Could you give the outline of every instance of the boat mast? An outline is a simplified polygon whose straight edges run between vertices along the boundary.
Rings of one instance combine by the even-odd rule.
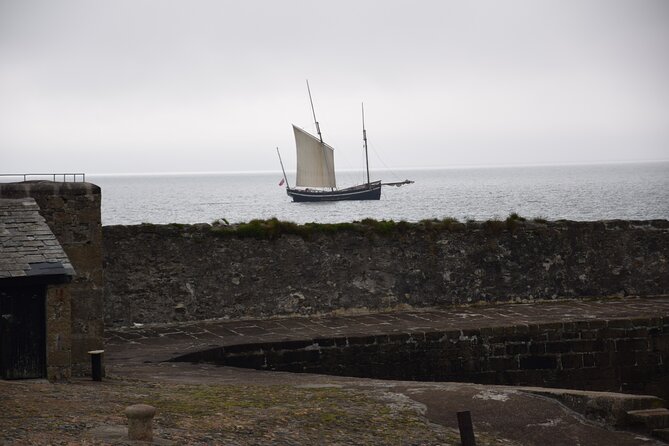
[[[316,118],[315,111],[308,81],[307,79],[306,82],[313,116],[320,142],[323,148],[323,157],[326,168],[329,168],[326,154],[326,150],[321,133],[319,124]],[[332,187],[329,189],[334,190],[334,188]]]
[[[368,156],[367,138],[366,134],[364,116],[364,103],[362,103],[362,117],[363,137],[365,153],[366,167],[367,179],[367,183],[369,187],[370,181],[369,167]]]
[[[317,121],[314,108],[311,94],[309,85],[308,80],[306,80],[308,91],[313,116],[316,127],[317,132],[321,143],[323,143],[323,140],[318,121]]]

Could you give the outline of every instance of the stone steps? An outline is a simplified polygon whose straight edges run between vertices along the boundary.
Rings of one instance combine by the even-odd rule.
[[[589,391],[566,389],[560,389],[529,387],[519,387],[524,391],[555,399],[579,413],[590,419],[618,427],[624,428],[630,425],[629,412],[654,409],[665,408],[665,402],[660,398],[648,395],[637,395],[608,392]]]
[[[665,401],[657,397],[646,395],[636,395],[606,392],[528,387],[519,387],[520,390],[555,399],[579,413],[590,419],[610,425],[618,429],[631,430],[650,435],[669,444],[669,410],[665,406]]]
[[[662,440],[669,443],[669,429],[664,428],[666,429],[656,429],[652,431],[653,436]]]
[[[633,428],[640,428],[655,437],[669,442],[669,409],[665,408],[650,408],[652,409],[631,410],[627,412],[627,424]]]

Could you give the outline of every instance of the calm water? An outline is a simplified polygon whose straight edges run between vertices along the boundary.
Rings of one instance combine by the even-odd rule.
[[[102,187],[102,219],[104,225],[148,223],[207,223],[224,218],[231,223],[274,217],[299,223],[352,221],[367,218],[417,221],[422,219],[452,217],[462,220],[474,219],[505,218],[511,211],[532,218],[587,220],[610,219],[669,219],[669,162],[655,163],[570,166],[442,169],[372,173],[372,178],[394,181],[409,179],[415,180],[415,184],[401,187],[384,187],[380,201],[319,203],[315,204],[293,203],[278,184],[282,175],[275,173],[102,176],[88,175],[87,180]],[[337,176],[342,187],[360,183],[360,175],[344,174]]]

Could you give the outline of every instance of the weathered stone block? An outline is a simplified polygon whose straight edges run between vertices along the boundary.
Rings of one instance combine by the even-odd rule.
[[[635,324],[630,320],[626,319],[622,319],[618,320],[610,320],[607,325],[609,328],[616,329],[620,328],[621,329],[630,329],[634,328]]]
[[[635,366],[636,362],[635,356],[633,351],[629,351],[627,352],[616,352],[611,355],[611,364],[616,367],[621,368],[627,366]]]
[[[647,327],[636,327],[625,331],[625,337],[630,338],[643,338],[647,337],[649,332],[649,328]]]
[[[590,340],[595,339],[599,336],[599,332],[596,330],[584,330],[580,332],[580,338],[583,340]]]
[[[570,346],[570,351],[577,352],[595,352],[604,350],[604,343],[600,340],[575,340],[569,342]]]
[[[484,327],[479,330],[480,332],[481,337],[486,338],[492,337],[494,334],[494,329],[491,327]]]
[[[69,350],[51,350],[47,352],[47,362],[48,366],[53,366],[63,368],[69,368],[71,364],[71,354]]]
[[[528,356],[520,358],[520,368],[523,369],[533,370],[536,369],[557,369],[557,356]]]
[[[547,353],[546,348],[546,343],[544,342],[532,342],[529,347],[529,353],[533,355],[542,355],[546,353]]]
[[[652,350],[657,351],[669,351],[669,334],[663,334],[655,336],[652,340]]]
[[[562,333],[563,335],[562,331],[558,330],[555,330],[551,331],[547,331],[546,336],[548,341],[561,341],[563,338]]]
[[[552,322],[554,323],[550,323],[542,324],[541,326],[543,331],[558,331],[562,332],[564,326],[562,322]]]
[[[634,339],[617,339],[615,345],[617,352],[627,353],[635,351],[645,351],[649,350],[649,343],[647,339],[643,338],[636,338]]]
[[[375,345],[377,340],[375,336],[360,336],[358,337],[348,337],[348,343],[351,345]],[[417,336],[412,335],[412,338],[415,338]]]
[[[607,367],[611,366],[613,362],[613,357],[615,353],[611,351],[607,351],[603,352],[595,352],[593,355],[595,359],[595,365],[600,368]]]
[[[318,347],[331,347],[337,344],[333,338],[317,338],[313,340],[315,341],[314,342],[320,346]]]
[[[519,363],[518,359],[510,357],[492,357],[488,358],[486,366],[487,370],[496,371],[517,370],[519,367]]]
[[[584,364],[583,360],[583,356],[580,354],[564,354],[560,356],[560,362],[563,369],[569,369],[582,368]]]
[[[525,386],[550,386],[552,381],[554,381],[552,375],[545,373],[541,370],[523,369],[525,370],[511,370],[505,371],[500,374],[501,378],[500,381],[505,384],[511,384]]]
[[[599,334],[598,338],[617,339],[625,337],[626,330],[623,328],[607,328],[609,327],[599,330]]]
[[[596,365],[595,355],[591,353],[586,353],[582,355],[583,363],[583,367],[586,368],[591,367],[595,367]]]
[[[591,320],[593,321],[588,321],[588,328],[589,328],[593,330],[597,330],[602,329],[607,327],[607,321],[603,320]]]
[[[511,356],[515,355],[524,354],[528,353],[528,344],[526,343],[510,343],[506,345],[506,353]]]
[[[68,381],[72,376],[72,371],[69,364],[66,366],[61,366],[51,365],[47,366],[47,379],[52,382],[61,381]]]
[[[489,347],[490,355],[496,357],[503,357],[507,355],[507,352],[506,345],[502,343],[498,343],[500,344],[491,344]]]
[[[566,341],[558,341],[556,342],[550,342],[546,343],[546,353],[566,353],[571,351],[571,343]]]

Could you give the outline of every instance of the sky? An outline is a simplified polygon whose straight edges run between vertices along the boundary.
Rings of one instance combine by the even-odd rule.
[[[275,148],[279,146],[287,170],[294,170],[295,152],[291,123],[315,132],[306,84],[308,78],[324,140],[335,148],[335,163],[340,170],[362,168],[361,105],[364,101],[371,168],[407,168],[650,161],[669,160],[669,2],[662,0],[357,1],[95,0],[0,0],[0,173],[60,172],[111,173],[244,171],[280,170]]]

